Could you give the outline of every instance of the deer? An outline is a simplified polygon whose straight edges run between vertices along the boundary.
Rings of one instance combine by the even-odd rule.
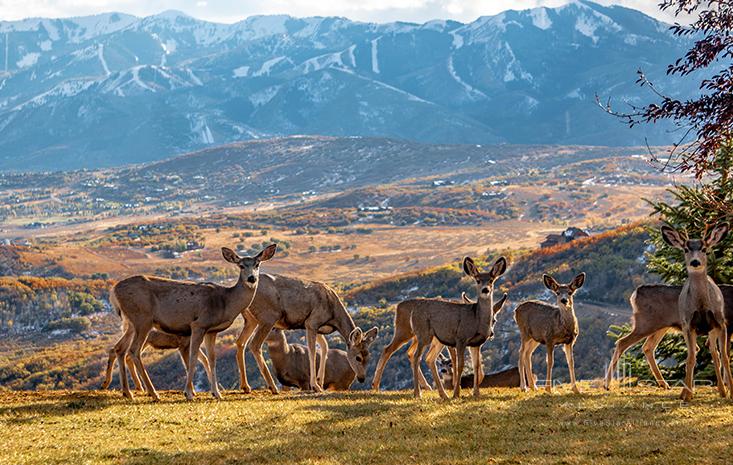
[[[189,360],[195,360],[202,343],[206,346],[211,375],[209,379],[212,395],[217,399],[221,399],[216,373],[216,361],[215,342],[218,333],[228,328],[233,322],[252,302],[257,290],[260,273],[260,263],[272,259],[277,248],[276,244],[271,244],[254,256],[241,256],[229,248],[223,247],[221,251],[223,258],[239,268],[239,279],[232,288],[212,283],[195,283],[142,275],[129,277],[115,284],[110,293],[110,301],[122,318],[124,333],[115,346],[123,395],[130,399],[134,398],[129,388],[124,360],[129,352],[137,372],[141,375],[147,394],[156,400],[160,399],[141,360],[140,354],[150,331],[154,328],[170,334],[181,336],[190,336],[189,351]],[[189,363],[184,391],[187,400],[194,399],[193,379],[196,367],[196,363]]]
[[[661,227],[662,238],[669,245],[683,252],[687,277],[680,292],[678,300],[679,323],[688,351],[686,362],[684,383],[680,396],[681,400],[688,402],[692,400],[694,392],[694,370],[696,362],[697,349],[696,338],[698,333],[707,333],[710,350],[715,367],[718,391],[722,398],[727,396],[726,388],[721,375],[721,362],[728,385],[728,391],[733,396],[733,379],[730,365],[729,344],[722,291],[707,273],[707,253],[723,239],[728,230],[727,225],[718,225],[709,232],[706,227],[701,239],[689,239],[685,234],[666,224]]]
[[[480,388],[493,387],[519,387],[520,383],[518,367],[512,367],[507,369],[487,374],[483,378],[479,383]],[[446,389],[453,389],[453,385],[455,377],[452,363],[452,359],[441,354],[438,359],[437,362],[440,379]],[[472,386],[474,382],[474,373],[460,376],[460,383],[462,388],[468,388]]]
[[[283,330],[273,329],[266,341],[270,358],[275,371],[275,375],[284,390],[294,387],[304,390],[308,390],[310,386],[309,359],[307,346],[299,344],[292,344],[288,342]],[[329,349],[325,369],[325,377],[322,384],[323,390],[348,390],[355,379],[356,375],[349,362],[347,352],[339,349]],[[324,336],[319,334],[317,340],[319,347],[325,340]],[[316,361],[320,363],[320,352],[318,352]]]
[[[316,373],[316,343],[318,334],[330,334],[336,330],[347,343],[347,358],[360,383],[366,378],[366,369],[369,357],[369,347],[377,337],[378,328],[374,327],[365,332],[356,326],[337,293],[325,283],[277,275],[263,274],[258,291],[251,304],[243,314],[245,324],[237,340],[237,360],[240,377],[240,387],[246,394],[252,391],[247,379],[244,351],[248,347],[255,359],[259,370],[272,394],[278,394],[279,391],[265,362],[262,352],[262,345],[273,328],[282,329],[305,329],[309,363],[309,390],[321,393],[328,357],[328,345],[324,337],[320,349],[321,362]]]
[[[141,352],[143,352],[149,347],[160,350],[171,349],[177,349],[186,370],[188,370],[189,360],[189,348],[190,336],[180,336],[166,333],[153,329],[149,333]],[[100,389],[106,389],[110,386],[112,378],[112,373],[116,359],[116,354],[114,346],[108,353],[108,361],[104,380]],[[143,386],[141,381],[129,354],[126,358],[127,367],[137,390],[142,390]],[[201,348],[199,349],[198,358],[209,378],[211,377],[210,368],[208,358]]]
[[[540,344],[545,344],[547,353],[547,369],[546,392],[553,393],[552,372],[554,357],[554,346],[562,343],[570,374],[571,386],[574,393],[580,393],[576,383],[574,364],[573,350],[579,331],[577,318],[575,314],[573,298],[576,291],[583,286],[586,277],[585,273],[580,273],[568,284],[561,284],[548,274],[543,275],[543,284],[556,295],[556,305],[538,301],[525,301],[516,307],[514,317],[519,329],[521,342],[519,360],[520,389],[524,391],[537,389],[535,379],[532,370],[531,358],[533,353]]]
[[[411,364],[417,347],[417,341],[410,322],[412,306],[397,306],[394,318],[394,332],[391,342],[384,348],[377,365],[372,383],[372,389],[376,391],[380,390],[381,379],[387,363],[393,354],[409,341],[410,343],[407,352],[408,358]],[[432,390],[432,388],[425,378],[422,371],[418,366],[418,379],[422,389],[428,390]],[[503,307],[508,296],[505,292],[500,300],[493,304],[493,313],[498,314]],[[462,302],[471,305],[477,303],[470,300],[464,292],[462,295]],[[456,353],[454,348],[449,347],[449,352],[455,366]],[[471,348],[469,352],[472,360],[477,356],[475,348]],[[483,376],[483,364],[480,364],[480,382]]]
[[[608,366],[604,382],[604,389],[610,390],[612,378],[620,357],[632,346],[643,339],[642,350],[659,387],[669,390],[670,386],[664,379],[654,356],[656,348],[667,333],[672,330],[681,331],[681,325],[679,317],[678,302],[682,286],[655,284],[653,285],[642,285],[636,288],[629,300],[633,311],[631,320],[632,328],[630,333],[620,338],[616,342],[614,352]],[[727,323],[733,322],[733,285],[719,285],[724,301],[724,309]],[[728,331],[729,340],[732,332]],[[710,346],[710,338],[707,345]]]
[[[480,272],[477,266],[470,257],[465,257],[463,261],[464,273],[474,279],[477,288],[478,300],[475,304],[453,301],[440,298],[423,298],[406,300],[398,304],[396,312],[406,312],[410,314],[410,321],[417,343],[412,362],[414,393],[415,398],[421,398],[421,386],[419,376],[419,366],[425,350],[429,346],[426,360],[434,379],[439,381],[436,364],[436,360],[444,346],[455,348],[456,354],[455,372],[460,376],[464,367],[465,348],[471,348],[474,372],[479,374],[481,363],[480,348],[489,339],[493,338],[497,315],[493,309],[494,282],[506,271],[507,261],[505,257],[499,257],[488,272]],[[474,379],[473,397],[480,397],[479,376]],[[442,384],[438,381],[437,386],[441,399],[448,399]],[[455,383],[453,394],[454,399],[460,397],[461,383]]]

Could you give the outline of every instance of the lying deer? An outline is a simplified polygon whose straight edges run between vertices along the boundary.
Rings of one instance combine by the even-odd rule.
[[[475,280],[477,288],[478,302],[474,304],[465,303],[436,298],[428,298],[406,300],[398,304],[396,311],[409,313],[411,325],[417,340],[417,347],[412,361],[414,394],[418,399],[421,395],[419,373],[419,365],[426,348],[430,345],[426,360],[435,380],[441,379],[437,373],[436,360],[444,346],[456,348],[456,362],[455,371],[459,374],[463,372],[465,351],[467,347],[472,348],[472,360],[475,373],[480,373],[481,367],[480,348],[487,339],[493,338],[497,314],[493,309],[493,294],[495,280],[506,271],[507,263],[505,257],[500,257],[494,264],[489,272],[481,273],[471,258],[467,256],[463,262],[464,273]],[[480,394],[478,377],[475,378],[472,394],[477,398]],[[437,382],[438,390],[442,399],[448,398],[442,384]],[[460,397],[460,383],[455,383],[453,397]]]
[[[300,344],[289,344],[283,331],[274,328],[266,340],[268,351],[275,373],[276,377],[284,389],[296,387],[306,391],[310,388],[309,360],[307,347]],[[347,352],[337,349],[329,349],[325,370],[325,378],[322,385],[325,390],[348,390],[353,382],[356,376],[348,360]],[[318,335],[318,341],[319,347],[325,339],[322,335]],[[320,353],[317,353],[317,362],[320,363]]]
[[[188,370],[189,362],[189,347],[190,337],[186,336],[180,336],[169,334],[153,329],[149,333],[141,352],[144,352],[146,348],[150,347],[161,350],[170,349],[177,349],[186,370]],[[112,373],[116,359],[116,352],[114,347],[109,350],[108,359],[104,382],[102,384],[101,389],[107,389],[111,383]],[[143,386],[130,356],[126,357],[127,367],[137,390],[142,390]],[[212,378],[208,359],[202,349],[199,349],[198,358],[207,373],[208,378]]]
[[[492,387],[520,387],[519,371],[517,366],[500,371],[491,373],[484,375],[479,384],[481,388]],[[453,389],[454,376],[454,372],[451,358],[446,357],[441,354],[437,361],[440,378],[443,384],[446,389]],[[460,379],[461,388],[468,388],[474,385],[474,373],[462,375]]]
[[[147,393],[155,399],[159,397],[142,362],[140,355],[149,333],[153,327],[170,334],[190,337],[189,360],[195,360],[204,339],[209,360],[211,375],[209,379],[213,396],[220,400],[216,371],[215,341],[217,333],[228,328],[232,323],[251,303],[257,289],[260,263],[272,258],[277,247],[273,243],[254,257],[241,257],[229,248],[222,248],[222,254],[225,260],[238,266],[240,271],[237,283],[231,288],[211,283],[194,283],[140,275],[124,279],[115,285],[110,292],[110,301],[123,319],[124,334],[115,346],[123,395],[131,399],[133,395],[130,391],[124,362],[128,352],[145,386]],[[193,381],[196,364],[190,363],[187,370],[187,376],[184,392],[188,401],[194,398]]]
[[[372,384],[374,390],[379,391],[383,372],[387,363],[393,354],[401,347],[409,341],[410,345],[407,350],[407,354],[411,364],[414,357],[417,346],[417,341],[410,322],[412,306],[397,306],[394,318],[394,333],[391,341],[383,350],[383,352],[377,364]],[[425,378],[419,366],[418,369],[418,380],[422,389],[431,390],[432,388]],[[493,312],[495,315],[500,312],[507,299],[507,294],[504,294],[500,300],[493,305]],[[471,305],[476,304],[463,293],[462,298],[463,302]],[[455,365],[456,356],[455,349],[449,347],[449,352]],[[471,348],[470,353],[472,361],[477,356],[476,352],[476,348]],[[481,363],[480,370],[480,381],[483,374],[483,367]]]
[[[715,245],[721,241],[727,232],[727,226],[717,226],[709,233],[703,235],[703,239],[688,239],[686,235],[665,224],[661,229],[663,240],[669,245],[683,251],[688,276],[679,295],[678,306],[680,327],[684,337],[688,352],[684,385],[680,397],[683,401],[689,401],[693,398],[694,386],[693,382],[697,351],[696,337],[698,332],[708,334],[710,351],[715,367],[718,391],[722,397],[726,397],[726,389],[721,376],[721,357],[729,390],[733,396],[733,378],[731,374],[727,328],[725,317],[723,296],[721,290],[707,274],[707,254]]]
[[[616,341],[615,349],[608,367],[604,383],[604,389],[610,389],[613,374],[620,358],[631,346],[645,338],[642,349],[651,370],[659,386],[665,389],[670,389],[669,385],[664,379],[655,359],[655,350],[665,335],[671,330],[681,330],[681,325],[679,317],[678,302],[682,286],[660,285],[643,285],[638,287],[630,297],[630,303],[633,311],[631,332]],[[723,295],[726,320],[729,325],[733,320],[733,285],[718,285]],[[730,340],[731,334],[730,327],[727,335]],[[711,344],[708,338],[708,346]]]
[[[318,376],[316,372],[316,341],[318,334],[329,334],[337,330],[347,343],[347,358],[360,383],[366,378],[366,368],[369,357],[368,348],[377,336],[378,328],[374,327],[365,333],[356,326],[336,292],[327,284],[276,275],[263,274],[257,293],[252,303],[244,314],[245,324],[237,341],[237,359],[240,376],[240,386],[246,393],[251,391],[246,375],[244,348],[248,347],[254,356],[260,372],[272,393],[277,395],[278,389],[264,360],[262,352],[262,345],[273,328],[282,329],[305,329],[309,360],[310,390],[322,391],[321,383],[324,378],[328,355],[328,347],[324,338],[321,347],[321,362]]]
[[[576,384],[573,354],[573,348],[579,332],[577,319],[574,311],[573,296],[576,291],[583,286],[585,279],[585,273],[581,273],[574,278],[570,284],[559,284],[555,279],[548,275],[543,276],[543,284],[557,296],[557,306],[537,301],[529,301],[521,303],[515,310],[514,318],[519,328],[521,341],[519,360],[520,388],[525,392],[529,386],[532,390],[536,390],[536,384],[532,369],[531,358],[533,353],[540,344],[545,344],[547,351],[547,380],[546,388],[547,392],[552,392],[552,371],[554,359],[553,355],[555,345],[562,344],[567,360],[573,392],[580,393]]]

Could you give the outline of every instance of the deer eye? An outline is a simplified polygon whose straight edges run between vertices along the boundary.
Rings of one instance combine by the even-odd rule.
[[[360,363],[361,363],[363,359],[362,358],[361,356],[356,356],[356,361]]]

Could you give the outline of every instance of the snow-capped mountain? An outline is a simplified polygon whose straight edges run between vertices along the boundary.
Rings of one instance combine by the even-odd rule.
[[[593,95],[640,103],[651,96],[634,84],[636,70],[641,67],[671,95],[689,95],[695,87],[666,87],[665,66],[683,54],[688,44],[670,34],[667,26],[637,11],[619,7],[605,7],[586,1],[574,1],[562,7],[506,12],[464,24],[453,21],[375,24],[333,17],[295,18],[287,16],[255,16],[231,25],[208,23],[171,10],[145,19],[117,13],[70,19],[31,19],[0,24],[0,169],[35,169],[93,167],[152,160],[214,144],[278,135],[301,134],[383,136],[444,143],[536,143],[624,145],[642,144],[646,135],[652,143],[669,143],[674,136],[659,128],[631,131],[596,107]]]

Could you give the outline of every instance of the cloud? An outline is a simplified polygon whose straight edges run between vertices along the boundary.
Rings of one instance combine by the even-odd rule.
[[[467,22],[484,15],[492,15],[508,9],[520,10],[542,6],[554,7],[564,4],[568,0],[332,0],[317,2],[310,0],[240,0],[236,1],[226,0],[0,0],[0,20],[20,19],[31,16],[52,17],[80,16],[112,11],[122,12],[142,16],[154,14],[170,9],[180,10],[198,18],[222,22],[234,22],[255,14],[289,14],[293,16],[343,16],[355,20],[379,22],[402,21],[423,22],[433,19],[452,19]],[[659,12],[655,1],[643,0],[598,0],[602,5],[619,4],[640,10],[669,22],[674,21],[671,14]]]

